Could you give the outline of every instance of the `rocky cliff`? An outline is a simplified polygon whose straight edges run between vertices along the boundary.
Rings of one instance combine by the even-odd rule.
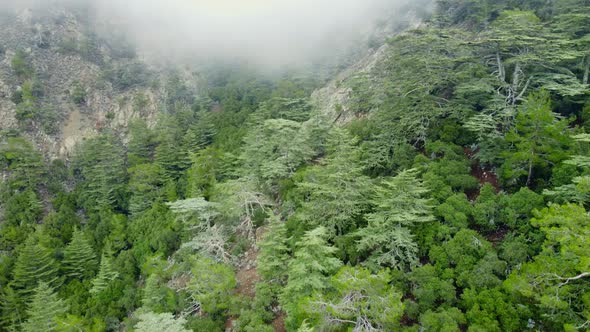
[[[124,40],[102,35],[96,32],[98,23],[105,32],[105,22],[96,22],[82,9],[76,10],[60,8],[37,10],[27,9],[2,13],[0,17],[0,130],[5,132],[18,131],[32,139],[48,158],[67,157],[78,142],[102,130],[111,129],[124,133],[130,120],[141,117],[151,125],[155,124],[158,114],[165,109],[165,101],[168,91],[165,83],[171,75],[168,69],[156,67],[144,62]],[[37,110],[34,116],[19,114],[20,95],[25,84],[32,86],[36,97],[34,106]],[[197,93],[200,85],[200,76],[190,72],[176,71],[176,75]],[[30,73],[19,73],[20,60],[30,69]],[[54,125],[48,130],[48,121]]]

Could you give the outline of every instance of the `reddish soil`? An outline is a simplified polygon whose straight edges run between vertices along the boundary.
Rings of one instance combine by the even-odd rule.
[[[219,113],[223,112],[223,110],[220,103],[214,103],[212,107],[211,108],[211,112],[215,113]]]
[[[232,331],[233,329],[233,323],[237,318],[233,316],[232,316],[228,318],[224,325],[224,330],[227,331]]]
[[[253,299],[255,296],[255,288],[256,284],[260,279],[257,273],[255,265],[248,266],[248,262],[257,262],[257,250],[252,246],[246,253],[242,263],[236,272],[236,276],[237,286],[235,291],[237,295]],[[232,331],[234,322],[240,317],[230,316],[224,324],[225,331]]]
[[[500,187],[499,182],[497,176],[494,172],[485,170],[474,157],[478,150],[473,150],[467,147],[463,149],[465,154],[472,162],[471,169],[471,175],[477,179],[482,186],[487,183],[491,184],[495,189],[497,193],[500,191]],[[475,189],[470,191],[466,193],[468,197],[471,201],[475,201],[479,195],[480,191],[479,189]]]
[[[493,246],[495,246],[503,241],[505,237],[509,232],[509,228],[501,228],[488,235],[486,235],[486,239],[490,242],[491,242]]]
[[[249,297],[254,299],[255,293],[255,286],[260,279],[261,278],[257,275],[256,266],[250,266],[249,270],[247,265],[244,265],[244,267],[239,269],[236,274],[238,286],[235,292],[240,295]],[[252,248],[246,253],[245,260],[246,261],[256,262],[257,258],[257,251]]]
[[[236,293],[241,296],[252,299],[255,297],[255,286],[260,281],[260,277],[257,273],[255,262],[257,262],[258,250],[255,246],[251,246],[249,250],[246,253],[236,273],[237,286]],[[280,312],[276,317],[271,324],[275,331],[282,332],[286,331],[284,322],[285,314]],[[259,227],[256,231],[256,242],[260,241],[268,229],[265,227]],[[228,318],[225,324],[225,330],[228,331],[232,330],[233,323],[238,317],[233,316]]]
[[[285,323],[285,319],[286,315],[284,312],[280,312],[276,317],[271,324],[271,325],[274,329],[277,332],[286,332]]]

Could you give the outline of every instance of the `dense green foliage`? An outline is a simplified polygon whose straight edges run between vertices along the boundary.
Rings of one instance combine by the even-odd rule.
[[[179,76],[173,74],[164,83],[166,95],[157,125],[135,120],[124,134],[106,128],[81,143],[69,161],[48,163],[29,141],[11,132],[0,137],[0,331],[221,331],[230,327],[237,331],[391,331],[584,331],[590,329],[590,124],[590,2],[583,0],[526,1],[441,0],[427,24],[391,38],[372,67],[337,84],[349,94],[346,107],[354,116],[341,126],[322,112],[310,96],[320,81],[293,73],[271,78],[232,66],[207,71],[208,90],[197,97]],[[42,89],[36,88],[35,72],[25,52],[17,52],[10,65],[23,84],[13,98],[22,124],[44,121],[39,113]],[[122,45],[120,55],[130,64],[104,67],[103,77],[123,92],[156,79]],[[71,86],[71,102],[83,105],[87,97],[83,86]],[[62,44],[62,52],[84,54],[93,44]],[[335,105],[337,114],[345,111],[344,105]],[[145,107],[138,95],[135,108]]]

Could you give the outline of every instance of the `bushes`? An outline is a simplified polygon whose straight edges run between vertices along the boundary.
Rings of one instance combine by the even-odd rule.
[[[18,50],[13,57],[11,61],[11,67],[15,74],[21,79],[28,79],[32,77],[34,73],[34,69],[26,53],[22,50]]]
[[[83,88],[79,82],[75,82],[70,90],[70,97],[73,102],[78,105],[81,105],[85,103],[87,98],[87,93],[85,89]]]
[[[130,62],[132,63],[112,65],[109,68],[105,69],[102,74],[104,79],[110,81],[115,89],[122,90],[126,90],[134,87],[147,85],[152,77],[152,74],[145,65],[139,62]]]

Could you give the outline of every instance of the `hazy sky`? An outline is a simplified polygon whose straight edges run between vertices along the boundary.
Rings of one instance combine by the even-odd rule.
[[[116,23],[117,29],[126,32],[145,51],[170,58],[180,57],[229,58],[240,58],[267,63],[284,64],[308,61],[320,55],[324,56],[336,53],[356,41],[379,19],[393,14],[403,6],[417,1],[407,0],[0,0],[0,3],[32,1],[46,4],[57,1],[90,1],[100,18]]]

